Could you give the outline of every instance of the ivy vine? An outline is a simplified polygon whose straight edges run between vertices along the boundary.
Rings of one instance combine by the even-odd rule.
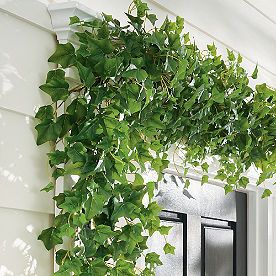
[[[207,156],[217,156],[220,166],[216,178],[226,182],[225,189],[226,193],[238,188],[245,188],[250,181],[244,174],[252,165],[261,170],[258,185],[276,173],[276,150],[276,92],[265,84],[256,85],[255,90],[249,86],[249,77],[256,79],[258,68],[250,77],[241,65],[242,57],[228,50],[228,59],[224,60],[217,53],[215,45],[208,45],[206,50],[202,52],[183,30],[184,20],[177,16],[175,23],[167,18],[158,29],[155,25],[157,18],[141,0],[135,0],[126,14],[129,25],[123,26],[111,16],[104,14],[101,20],[82,21],[76,17],[70,18],[70,24],[77,26],[76,34],[80,44],[76,49],[71,43],[60,44],[48,61],[61,65],[58,69],[48,71],[46,83],[39,87],[52,98],[52,104],[40,107],[35,117],[41,121],[36,125],[38,146],[49,141],[54,149],[48,155],[50,165],[53,169],[52,180],[43,190],[48,192],[55,188],[57,178],[72,175],[78,176],[78,180],[73,187],[55,196],[54,200],[61,213],[55,217],[51,227],[42,231],[39,237],[49,251],[69,238],[69,245],[56,251],[55,255],[59,270],[54,275],[98,275],[154,275],[155,266],[162,264],[157,253],[147,251],[147,238],[157,231],[166,236],[171,228],[160,225],[158,214],[162,208],[154,201],[155,182],[145,182],[142,175],[149,167],[157,173],[159,181],[162,177],[162,172],[169,164],[167,151],[173,145],[185,152],[183,163],[185,175],[191,167],[199,167],[203,170],[202,183],[208,182],[208,167]],[[70,85],[65,73],[66,68],[75,68],[80,78]],[[164,250],[166,254],[174,253],[174,247],[166,243]],[[144,267],[138,268],[136,264],[139,258],[144,260]],[[269,196],[271,191],[265,188],[263,197]],[[57,147],[57,143],[64,143],[63,150]],[[152,29],[147,31],[148,24],[152,24]],[[189,179],[184,184],[189,187]]]

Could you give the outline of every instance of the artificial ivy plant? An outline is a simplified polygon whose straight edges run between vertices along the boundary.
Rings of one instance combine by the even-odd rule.
[[[167,151],[173,144],[185,151],[183,178],[191,166],[201,167],[203,172],[202,183],[208,182],[208,164],[205,160],[207,156],[217,156],[220,166],[216,178],[226,182],[225,191],[229,192],[237,188],[245,188],[250,180],[243,175],[251,165],[261,170],[258,185],[276,173],[276,92],[265,84],[256,85],[255,90],[249,86],[249,78],[257,78],[257,67],[250,77],[241,65],[242,57],[228,50],[228,59],[224,60],[217,54],[215,45],[208,45],[206,50],[202,52],[183,30],[184,20],[177,16],[175,23],[166,18],[160,28],[155,26],[157,18],[141,0],[135,0],[126,14],[129,25],[123,26],[110,15],[103,14],[102,19],[83,21],[76,17],[71,17],[70,24],[78,27],[76,33],[80,44],[75,48],[71,43],[59,44],[49,61],[59,65],[58,69],[49,70],[45,84],[39,87],[52,98],[51,104],[40,107],[35,117],[41,121],[36,125],[38,146],[49,141],[54,149],[48,155],[50,165],[53,169],[52,180],[43,190],[48,192],[55,188],[57,178],[72,175],[78,175],[78,181],[69,189],[55,196],[54,200],[61,213],[55,217],[51,227],[42,231],[39,238],[49,250],[69,240],[65,246],[55,252],[56,259],[59,269],[54,275],[97,275],[154,275],[155,267],[162,264],[157,253],[147,251],[147,238],[157,231],[166,237],[171,228],[160,225],[158,214],[162,208],[154,201],[155,182],[146,182],[141,174],[149,168],[156,171],[159,181],[162,177],[162,172],[169,164]],[[78,72],[79,78],[70,85],[64,70],[73,67]],[[167,242],[163,251],[167,254],[174,253],[174,247]],[[136,266],[138,258],[144,259],[144,266]],[[263,198],[270,195],[270,190],[265,188]],[[62,150],[55,145],[64,143]],[[189,187],[189,179],[184,184]]]

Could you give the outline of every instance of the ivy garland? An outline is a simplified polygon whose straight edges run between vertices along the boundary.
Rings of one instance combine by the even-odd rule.
[[[119,21],[103,13],[103,18],[85,22],[76,17],[71,18],[71,24],[78,26],[79,46],[76,50],[72,44],[59,44],[49,61],[58,64],[62,67],[48,72],[46,83],[39,87],[50,96],[53,103],[39,108],[36,116],[41,122],[36,126],[38,146],[49,141],[53,146],[53,151],[48,154],[50,165],[53,169],[53,181],[42,190],[49,192],[53,189],[56,178],[75,174],[80,178],[73,187],[53,197],[61,213],[54,218],[53,226],[42,231],[39,237],[49,251],[67,238],[72,241],[67,249],[59,249],[55,254],[59,270],[55,275],[154,275],[155,266],[162,264],[156,252],[143,253],[147,248],[147,238],[157,231],[166,236],[171,227],[161,226],[158,216],[161,208],[153,199],[155,182],[145,182],[141,174],[148,165],[162,178],[162,172],[168,165],[167,150],[175,143],[185,151],[184,165],[186,174],[191,165],[203,169],[202,183],[208,182],[208,164],[205,160],[207,156],[217,156],[220,164],[216,178],[226,182],[225,191],[229,192],[237,188],[245,188],[250,180],[242,174],[252,165],[262,171],[257,185],[276,173],[276,116],[276,92],[265,84],[257,85],[255,89],[250,88],[248,73],[241,67],[242,57],[228,50],[228,60],[224,61],[217,53],[215,45],[208,45],[208,50],[202,52],[190,41],[188,33],[183,34],[184,19],[177,17],[175,23],[166,18],[160,29],[155,27],[156,15],[149,13],[148,5],[138,0],[134,0],[127,14],[129,25],[121,26]],[[70,87],[65,75],[65,68],[76,68],[80,79],[77,86]],[[137,259],[144,256],[145,266],[142,270],[136,267]],[[174,247],[166,243],[164,250],[166,254],[174,253]],[[55,147],[59,141],[64,141],[64,150],[59,150]],[[153,26],[152,31],[146,31],[146,26],[150,22]],[[270,196],[271,190],[265,189],[263,197]],[[251,77],[255,79],[257,75],[257,66]],[[62,107],[65,112],[57,116]],[[185,185],[190,186],[187,179]]]

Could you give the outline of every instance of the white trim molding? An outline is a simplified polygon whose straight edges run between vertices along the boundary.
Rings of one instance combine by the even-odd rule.
[[[63,44],[70,42],[74,45],[78,45],[78,39],[74,33],[78,28],[69,25],[70,21],[70,17],[76,16],[83,20],[91,19],[96,18],[100,18],[100,14],[92,10],[77,2],[73,1],[72,2],[68,2],[52,4],[48,6],[48,10],[51,17],[53,31],[56,33],[58,43]],[[65,178],[61,178],[56,181],[55,195],[57,195],[65,190],[68,185],[69,187],[72,179]],[[66,69],[66,77],[69,81],[74,79],[77,75],[73,69]],[[55,216],[59,215],[60,209],[55,206]],[[54,260],[54,271],[57,272],[59,267]],[[56,146],[61,150],[63,150],[64,145],[61,143]],[[61,110],[59,116],[65,110]],[[67,101],[66,105],[69,103]]]
[[[57,39],[61,44],[66,43],[69,41],[73,43],[73,44],[77,44],[78,42],[74,34],[75,27],[69,25],[70,17],[76,16],[80,18],[81,20],[85,20],[93,18],[100,18],[100,13],[98,13],[77,2],[73,1],[71,2],[58,3],[49,5],[48,10],[50,14],[52,22],[52,26],[57,36]]]

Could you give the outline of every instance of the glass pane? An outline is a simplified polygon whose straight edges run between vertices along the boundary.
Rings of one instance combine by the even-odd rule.
[[[206,227],[205,230],[205,276],[233,276],[233,230],[222,229],[216,228],[210,228]]]
[[[179,276],[183,275],[183,223],[179,222],[162,221],[162,225],[169,226],[173,226],[167,238],[167,241],[176,248],[175,251],[175,255],[169,254],[164,254],[163,249],[166,242],[163,236],[157,233],[154,234],[148,241],[148,246],[151,251],[158,253],[163,264],[162,266],[157,267],[156,272],[156,276],[179,275]]]

